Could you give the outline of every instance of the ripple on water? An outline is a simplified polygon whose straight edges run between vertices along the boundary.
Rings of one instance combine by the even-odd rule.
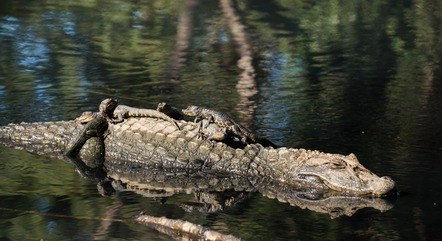
[[[12,16],[4,16],[4,17],[0,19],[0,36],[4,36],[13,37],[15,33],[19,27],[20,21],[16,18]]]
[[[0,181],[0,189],[3,194],[17,194],[17,192],[31,194],[45,194],[49,193],[54,194],[59,194],[66,193],[66,185],[76,184],[87,185],[84,181],[78,181],[78,174],[75,173],[73,166],[67,163],[56,159],[52,159],[44,156],[38,156],[22,151],[4,147],[0,147],[0,152],[2,156],[2,162],[0,162],[0,168],[2,171],[2,178]]]

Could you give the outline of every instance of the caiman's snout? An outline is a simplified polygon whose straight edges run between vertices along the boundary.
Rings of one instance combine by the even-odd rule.
[[[310,152],[307,160],[303,162],[304,165],[300,166],[296,171],[298,179],[303,179],[312,183],[316,183],[321,182],[330,189],[333,190],[351,195],[368,195],[377,197],[386,195],[395,188],[395,182],[388,176],[380,177],[370,171],[360,164],[356,156],[352,154],[345,156],[337,154],[331,154],[315,152]]]
[[[392,191],[395,187],[395,183],[391,178],[387,176],[382,176],[384,177],[380,177],[379,180],[376,181],[372,183],[373,187],[373,195],[378,196],[382,196],[387,194]]]

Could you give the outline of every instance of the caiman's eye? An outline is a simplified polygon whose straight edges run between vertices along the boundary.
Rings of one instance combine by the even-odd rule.
[[[297,177],[301,180],[305,180],[311,182],[322,182],[321,178],[315,175],[305,174],[298,174]]]
[[[342,169],[346,168],[347,165],[346,165],[345,161],[344,161],[340,159],[334,159],[332,160],[328,163],[328,164],[331,169]]]
[[[368,173],[374,175],[369,171],[367,170],[360,167],[360,166],[357,166],[353,167],[354,172],[357,173],[364,173],[362,172]]]

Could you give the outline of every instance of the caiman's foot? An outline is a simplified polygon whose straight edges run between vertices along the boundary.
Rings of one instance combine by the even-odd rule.
[[[207,136],[206,137],[203,133],[199,132],[198,132],[196,136],[197,139],[200,140],[207,140],[208,139]]]
[[[112,124],[118,124],[123,122],[124,120],[124,118],[119,118],[115,119],[108,119],[108,122]]]
[[[108,128],[102,135],[102,137],[101,135],[102,140],[106,139],[106,137],[110,134],[110,130]]]

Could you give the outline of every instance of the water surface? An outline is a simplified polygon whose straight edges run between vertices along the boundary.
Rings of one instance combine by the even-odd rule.
[[[256,194],[240,204],[217,214],[187,213],[179,207],[179,202],[190,199],[190,195],[180,194],[161,204],[154,199],[128,192],[109,197],[100,196],[93,181],[81,178],[70,163],[0,147],[0,238],[6,240],[89,240],[93,239],[120,240],[167,240],[171,238],[134,223],[117,219],[129,220],[141,211],[154,215],[189,220],[247,240],[441,240],[442,194],[442,146],[441,25],[441,7],[439,1],[318,1],[200,1],[196,0],[172,1],[104,1],[84,0],[71,2],[48,0],[26,2],[6,0],[0,3],[0,123],[42,121],[70,119],[87,110],[95,110],[102,98],[115,97],[127,105],[153,107],[162,100],[183,108],[188,104],[198,104],[225,111],[260,134],[283,146],[292,146],[344,154],[355,153],[363,165],[378,174],[391,176],[406,195],[390,200],[395,207],[383,213],[373,209],[362,209],[352,216],[332,219],[327,215],[296,207]],[[111,215],[115,221],[109,224],[103,223],[103,218]]]

